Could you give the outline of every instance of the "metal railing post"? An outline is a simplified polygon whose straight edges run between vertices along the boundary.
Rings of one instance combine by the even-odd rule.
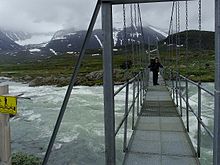
[[[186,85],[186,123],[187,127],[186,125],[187,132],[189,132],[189,102],[188,89],[188,83],[187,79],[185,79]]]
[[[137,76],[137,116],[139,116],[139,102],[140,98],[139,100],[140,92],[140,87],[139,76]]]
[[[132,112],[132,130],[134,130],[134,123],[135,117],[134,119],[135,113],[135,104],[136,100],[135,97],[136,99],[135,95],[136,85],[135,87],[136,83],[135,82],[137,81],[133,81],[133,100],[132,105],[133,103]]]
[[[128,106],[129,92],[129,84],[127,80],[126,91],[125,106],[125,111],[124,115],[125,119],[124,126],[124,138],[123,151],[125,152],[127,149],[127,128],[128,114],[127,116],[128,110]]]
[[[181,118],[183,113],[182,108],[182,98],[181,85],[181,80],[180,75],[178,81],[179,79],[179,91],[180,105],[180,112]]]
[[[143,97],[142,94],[143,94],[142,90],[143,92],[143,74],[141,70],[140,75],[140,105],[142,105],[143,99],[142,101]]]
[[[103,78],[104,98],[104,112],[105,132],[105,159],[106,165],[115,165],[116,163],[115,150],[115,124],[114,103],[114,91],[113,80],[112,71],[113,73],[112,56],[113,41],[112,30],[112,6],[111,2],[102,2],[102,27],[104,35],[103,44],[103,62],[104,74]]]
[[[178,103],[178,74],[180,73],[176,72],[176,81],[175,85],[176,95],[176,106],[178,107],[179,106]]]
[[[173,75],[173,71],[171,71],[171,75],[172,87],[172,94],[173,98],[172,96],[174,102],[175,99],[175,94],[174,81],[173,82],[174,78]]]
[[[198,125],[197,140],[197,156],[200,157],[201,140],[201,125],[200,121],[202,120],[201,117],[201,82],[199,82],[198,87],[198,117],[197,122],[198,120]]]

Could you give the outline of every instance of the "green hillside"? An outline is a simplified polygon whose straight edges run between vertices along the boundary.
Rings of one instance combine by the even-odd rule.
[[[186,32],[183,32],[179,33],[180,39],[180,44],[178,45],[181,45],[177,50],[175,45],[171,46],[166,45],[167,42],[173,39],[174,44],[176,41],[176,33],[172,36],[167,37],[164,41],[160,42],[160,47],[159,45],[161,59],[163,63],[166,67],[174,70],[178,70],[179,69],[181,74],[195,81],[211,82],[214,81],[214,71],[215,67],[214,62],[215,58],[214,45],[214,32],[203,31],[200,33],[199,31],[191,30],[188,33],[188,53],[186,53],[186,41]],[[176,51],[178,55],[176,57]],[[178,59],[176,63],[176,58]],[[201,45],[200,47],[200,43],[201,41]]]

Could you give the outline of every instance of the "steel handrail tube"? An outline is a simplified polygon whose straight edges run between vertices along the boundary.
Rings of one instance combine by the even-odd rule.
[[[125,120],[125,118],[127,118],[129,113],[130,113],[131,110],[134,105],[135,101],[134,100],[129,108],[128,112],[127,113],[123,118],[117,128],[115,132],[115,137],[119,131],[121,128],[121,127],[123,124]],[[136,98],[137,100],[137,97]]]
[[[173,75],[173,71],[171,71],[171,77],[172,75],[171,79],[172,83],[172,88],[173,100],[174,102],[175,96],[175,91],[174,86]]]
[[[123,151],[125,152],[127,148],[127,118],[126,116],[124,123],[124,136]],[[126,83],[126,91],[125,106],[125,116],[127,114],[128,110],[128,106],[129,92],[129,83]]]
[[[122,86],[114,93],[114,97],[115,96],[121,92],[126,86],[127,84],[131,84],[136,78],[136,75],[135,77],[124,83],[123,86]]]
[[[179,85],[179,91],[180,105],[180,112],[181,118],[183,113],[182,110],[182,96],[181,87],[181,83],[180,79],[182,78],[178,77]]]
[[[198,116],[190,105],[189,104],[189,108],[190,110],[196,118],[207,132],[210,136],[212,138],[214,138],[214,135],[210,129],[209,131],[209,129],[203,122],[201,118],[199,120]],[[184,102],[186,102],[186,99],[183,97]]]
[[[179,76],[192,84],[196,86],[197,86],[199,85],[195,82],[181,75]],[[214,97],[214,92],[212,92],[204,87],[200,86],[201,89],[209,94]]]
[[[179,106],[178,103],[178,72],[176,72],[176,89],[175,87],[176,95],[176,102],[177,108]]]
[[[129,108],[128,112],[125,117],[123,117],[122,121],[120,123],[117,128],[115,132],[115,137],[117,134],[124,122],[126,117],[128,117],[128,115],[130,112],[132,107],[135,106],[135,103],[138,98],[139,98],[139,93],[140,93],[138,90],[134,100],[132,102],[131,106]],[[135,80],[134,82],[136,82]],[[136,86],[135,85],[135,87],[136,87]]]
[[[135,80],[133,83],[133,99],[134,105],[132,109],[132,130],[134,130],[134,122],[135,108],[135,100],[136,102],[135,95],[135,89],[136,91]]]
[[[198,86],[198,120],[197,118],[198,122],[198,126],[197,139],[197,156],[200,157],[200,153],[201,141],[201,125],[200,120],[202,120],[201,117],[201,102],[202,104],[201,95],[201,87],[200,89],[201,84],[199,81]]]
[[[185,100],[186,104],[186,118],[187,128],[187,132],[189,132],[189,102],[188,89],[188,82],[185,78],[186,82],[186,102]]]
[[[137,104],[137,116],[139,116],[139,109],[140,95],[140,83],[139,78],[137,82],[138,84],[138,91],[137,95],[138,93]]]

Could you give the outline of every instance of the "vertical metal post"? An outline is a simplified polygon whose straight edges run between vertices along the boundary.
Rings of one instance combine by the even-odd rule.
[[[186,83],[186,121],[187,127],[186,125],[187,131],[188,133],[189,131],[189,102],[188,89],[188,83],[187,79],[185,79]]]
[[[143,99],[142,95],[143,93],[142,94],[143,86],[143,72],[141,70],[140,75],[140,105],[142,105]]]
[[[137,89],[137,116],[139,116],[139,102],[140,98],[139,100],[140,91],[140,87],[139,74],[137,77],[137,86],[138,84]]]
[[[133,81],[133,100],[132,104],[133,102],[132,115],[132,130],[134,130],[134,123],[135,117],[134,119],[135,113],[135,106],[136,98],[135,93],[136,87],[136,83],[135,82],[137,81]]]
[[[178,72],[176,72],[176,81],[175,85],[176,95],[176,104],[178,108]]]
[[[180,105],[180,114],[182,118],[182,113],[183,115],[182,110],[182,98],[181,85],[181,80],[180,75],[178,81],[179,79],[179,91]]]
[[[126,91],[125,106],[125,111],[124,115],[125,119],[124,126],[124,138],[123,151],[125,152],[127,149],[127,123],[128,119],[127,121],[128,115],[127,117],[128,109],[128,105],[129,91],[129,83],[127,83],[126,87]]]
[[[104,111],[105,131],[105,147],[106,161],[106,165],[114,165],[116,164],[115,151],[115,135],[114,137],[115,131],[115,126],[114,105],[114,92],[113,79],[112,72],[113,74],[112,57],[113,38],[112,33],[112,4],[109,2],[102,2],[102,27],[104,35],[103,44],[103,62],[104,74],[103,78],[104,98]]]
[[[10,139],[11,141],[10,135],[10,131],[9,114],[1,114],[0,112],[0,164],[3,165],[11,165],[11,144]],[[8,94],[8,85],[3,85],[5,86],[0,86],[0,95],[7,94]]]
[[[201,125],[200,120],[202,120],[201,117],[201,85],[200,87],[201,83],[199,81],[198,88],[198,120],[197,118],[198,123],[198,127],[197,138],[197,156],[200,157],[200,153],[201,139]]]
[[[219,165],[220,163],[220,123],[220,0],[215,0],[215,103],[214,122],[214,142],[213,147],[214,145],[214,152],[213,150],[214,156],[213,154],[214,165]]]
[[[171,76],[172,86],[172,90],[173,98],[172,96],[174,102],[175,98],[175,94],[174,81],[173,71],[171,71]]]

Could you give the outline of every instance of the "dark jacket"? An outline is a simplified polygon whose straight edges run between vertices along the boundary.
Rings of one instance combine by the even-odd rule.
[[[152,63],[147,67],[150,68],[151,71],[155,72],[159,72],[159,68],[163,68],[163,66],[159,63],[161,62],[156,62],[158,63],[154,62]]]

